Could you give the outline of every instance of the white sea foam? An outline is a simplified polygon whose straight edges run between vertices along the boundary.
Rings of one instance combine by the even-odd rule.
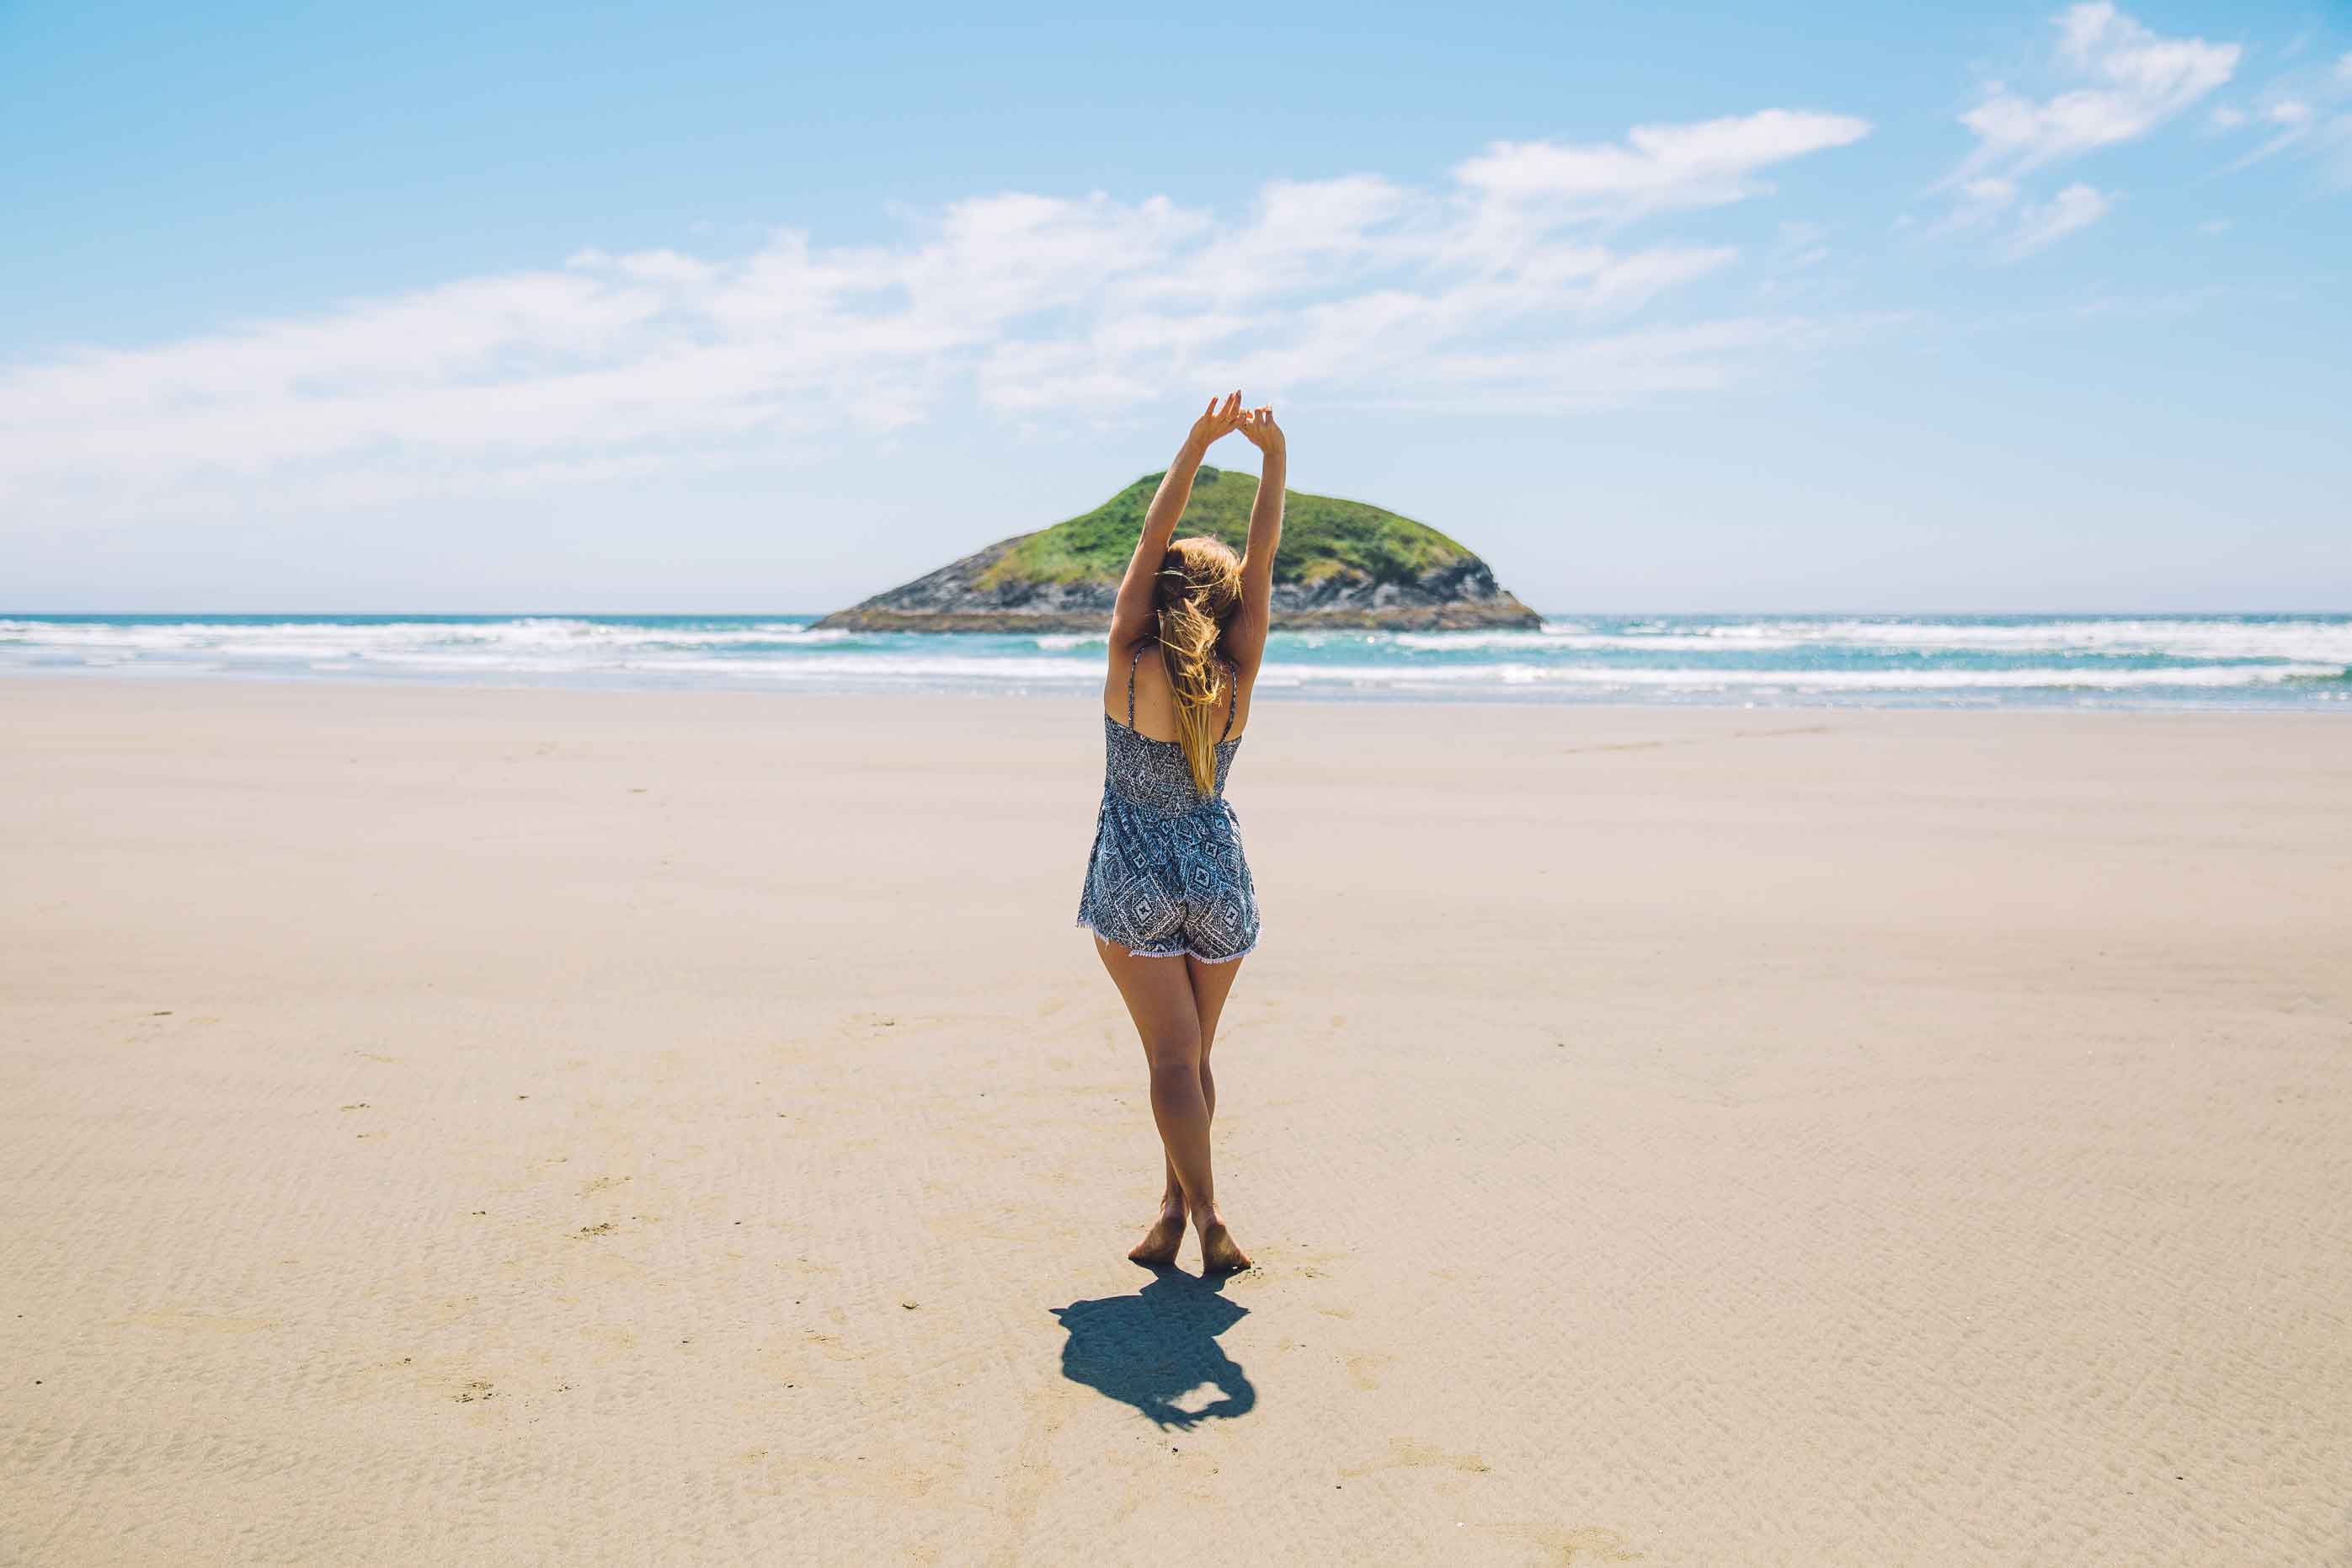
[[[641,654],[585,666],[563,666],[567,673],[634,673],[666,677],[694,676],[733,682],[763,680],[815,685],[845,680],[897,684],[972,683],[1100,682],[1106,667],[1099,658],[961,657],[872,652],[820,654],[782,658]],[[375,655],[373,662],[404,669],[510,674],[550,673],[548,664],[526,658],[451,651],[396,651]]]
[[[293,658],[341,653],[362,655],[423,646],[572,651],[643,647],[695,647],[775,644],[814,645],[844,640],[854,634],[780,622],[740,627],[643,626],[567,618],[531,617],[478,622],[401,622],[362,623],[321,621],[223,622],[64,622],[0,619],[0,640],[58,647],[142,652],[221,651],[259,658]]]
[[[1596,633],[1583,627],[1547,626],[1541,629],[1475,632],[1387,633],[1384,639],[1402,647],[1443,653],[1492,650],[1518,650],[1539,653],[1566,652],[1591,649],[1626,649],[1661,651],[1752,652],[1768,648],[1801,647],[1797,637],[1728,637],[1703,631],[1643,633]]]
[[[1450,633],[1324,632],[1276,635],[1259,680],[1266,692],[1336,696],[1549,696],[1554,700],[1706,700],[1708,695],[1934,701],[2133,700],[2335,702],[2352,698],[2352,622],[2339,617],[1946,622],[1899,617],[1770,617],[1729,621],[1658,618],[1637,621],[1559,621],[1539,629]],[[476,620],[49,620],[0,617],[0,669],[201,674],[858,689],[1086,689],[1102,680],[1105,637],[1088,632],[977,636],[820,632],[799,621],[723,618],[647,624],[575,616]]]
[[[1267,665],[1260,673],[1258,685],[1304,688],[1329,684],[1407,687],[1491,684],[1700,690],[1748,689],[1806,691],[2021,689],[2123,690],[2153,688],[2222,688],[2341,677],[2342,666],[2312,664],[2240,664],[2164,668],[2027,667],[1979,669],[1945,668],[1812,670],[1591,666],[1496,663],[1433,667]]]
[[[2260,622],[2214,619],[2077,619],[1992,623],[1952,623],[1850,618],[1826,621],[1766,620],[1713,627],[1710,637],[1746,647],[1812,645],[1958,652],[2073,652],[2213,659],[2274,658],[2326,661],[2352,666],[2352,622],[2298,618]]]
[[[2252,622],[2218,619],[2065,619],[1988,624],[1850,617],[1832,619],[1770,618],[1723,623],[1633,622],[1601,633],[1582,623],[1548,623],[1542,629],[1393,634],[1399,647],[1434,652],[1485,650],[1568,651],[1595,649],[1728,653],[1777,651],[1807,647],[1958,653],[2040,652],[2136,655],[2200,659],[2277,658],[2352,664],[2352,623],[2298,618]]]

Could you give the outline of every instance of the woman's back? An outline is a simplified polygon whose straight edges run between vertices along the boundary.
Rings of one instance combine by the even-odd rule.
[[[1125,651],[1129,657],[1114,658],[1103,689],[1105,715],[1125,723],[1127,715],[1128,684],[1120,668],[1133,673],[1133,730],[1148,739],[1173,743],[1180,742],[1177,700],[1156,646],[1148,639]],[[1227,740],[1239,739],[1247,725],[1255,671],[1243,671],[1232,660],[1223,661],[1225,685],[1219,692],[1218,724]],[[1231,717],[1230,728],[1224,728],[1227,712]]]

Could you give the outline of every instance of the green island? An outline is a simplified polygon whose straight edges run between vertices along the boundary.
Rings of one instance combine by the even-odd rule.
[[[1291,489],[1286,499],[1284,532],[1276,563],[1272,624],[1276,628],[1333,627],[1419,630],[1539,626],[1541,618],[1496,584],[1490,567],[1465,546],[1433,527],[1367,503]],[[1049,527],[1003,541],[819,621],[820,627],[865,630],[1024,632],[1097,629],[1104,623],[1161,474],[1145,475],[1089,511]],[[1177,535],[1208,534],[1243,551],[1258,482],[1253,475],[1203,467],[1199,472]]]

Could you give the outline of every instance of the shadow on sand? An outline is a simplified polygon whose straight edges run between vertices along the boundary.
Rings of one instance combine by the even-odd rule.
[[[1202,1279],[1171,1268],[1159,1268],[1154,1281],[1133,1295],[1082,1300],[1052,1310],[1068,1335],[1062,1354],[1063,1375],[1137,1409],[1163,1428],[1189,1429],[1205,1419],[1239,1417],[1254,1408],[1257,1394],[1245,1374],[1215,1341],[1248,1311],[1222,1296],[1223,1279]],[[1204,1385],[1216,1391],[1218,1397],[1199,1396]]]

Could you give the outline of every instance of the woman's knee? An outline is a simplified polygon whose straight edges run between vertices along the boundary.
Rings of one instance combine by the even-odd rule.
[[[1145,1036],[1143,1042],[1149,1060],[1154,1070],[1181,1068],[1197,1071],[1202,1059],[1202,1038],[1198,1028],[1177,1026],[1152,1031]]]

